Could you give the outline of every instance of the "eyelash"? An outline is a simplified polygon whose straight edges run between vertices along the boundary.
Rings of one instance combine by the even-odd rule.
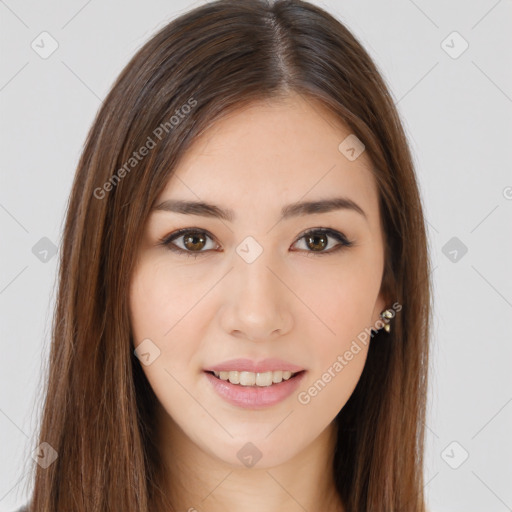
[[[180,248],[172,243],[175,240],[186,234],[204,234],[213,240],[213,237],[205,230],[194,228],[184,228],[170,234],[159,240],[159,245],[164,246],[168,249],[179,254],[195,258],[210,251],[188,251]],[[335,230],[328,228],[313,228],[301,234],[294,244],[308,235],[315,234],[325,234],[341,243],[333,249],[332,248],[328,251],[315,252],[306,250],[307,256],[321,256],[336,253],[342,249],[350,247],[354,245],[354,241],[349,241],[343,234]]]

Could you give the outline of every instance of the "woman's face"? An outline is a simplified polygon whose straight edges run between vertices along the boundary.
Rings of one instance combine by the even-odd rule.
[[[268,467],[284,462],[309,447],[331,423],[352,394],[365,364],[371,327],[376,325],[380,313],[387,305],[379,294],[383,272],[383,239],[378,208],[378,195],[367,154],[349,138],[350,132],[319,105],[296,94],[284,102],[254,104],[219,121],[194,144],[159,197],[148,220],[131,285],[130,310],[134,341],[142,367],[171,425],[203,452],[235,466],[249,465],[259,457],[258,467]],[[309,208],[296,205],[343,198],[357,207]],[[206,202],[216,208],[192,207],[173,208],[175,202]],[[286,369],[303,372],[282,381]],[[233,372],[214,375],[205,370],[214,369]],[[229,361],[246,358],[245,364]],[[183,228],[186,232],[171,236]]]

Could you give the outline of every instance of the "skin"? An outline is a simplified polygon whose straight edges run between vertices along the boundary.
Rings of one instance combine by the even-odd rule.
[[[195,141],[155,203],[170,199],[203,200],[235,211],[235,221],[154,210],[148,219],[130,289],[130,312],[135,346],[148,337],[161,352],[153,362],[142,367],[159,401],[158,422],[159,441],[168,472],[166,478],[168,496],[178,510],[239,511],[271,511],[344,510],[336,494],[331,468],[336,432],[334,418],[347,402],[361,376],[369,346],[359,342],[360,350],[308,404],[299,403],[297,395],[314,384],[352,344],[363,330],[376,325],[380,312],[389,306],[380,292],[384,265],[384,250],[377,190],[366,152],[351,162],[338,149],[339,143],[352,132],[315,101],[294,94],[281,101],[255,103],[219,121]],[[279,404],[255,411],[230,405],[216,394],[202,368],[236,357],[259,359],[276,356],[308,370],[299,390]],[[367,218],[352,210],[343,209],[277,221],[282,207],[298,201],[324,199],[336,196],[349,197],[363,209]],[[306,230],[325,227],[343,233],[354,245],[326,255],[314,252],[303,235]],[[203,253],[196,258],[172,252],[158,241],[180,228],[199,228],[213,236],[197,249],[185,236],[173,240],[180,248]],[[252,236],[264,250],[250,265],[235,250],[247,236]],[[245,467],[236,454],[249,441],[263,454],[254,467]],[[324,252],[340,244],[329,237]]]

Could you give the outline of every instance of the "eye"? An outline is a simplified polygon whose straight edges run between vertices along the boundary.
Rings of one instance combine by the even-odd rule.
[[[344,234],[332,229],[326,228],[314,228],[316,229],[311,229],[301,235],[298,239],[296,243],[304,239],[305,243],[307,256],[317,256],[334,253],[346,247],[353,246],[354,242],[347,239]],[[334,247],[328,243],[330,238],[336,240],[339,244],[334,244]],[[325,250],[328,246],[330,250]]]
[[[208,232],[204,230],[193,228],[184,228],[168,235],[159,241],[159,244],[167,247],[168,249],[180,254],[184,254],[195,258],[200,255],[210,251],[212,247],[207,248],[209,240],[213,241],[213,237]],[[306,248],[305,251],[308,256],[314,256],[334,253],[345,247],[353,246],[354,242],[347,239],[344,234],[332,229],[326,228],[317,228],[309,230],[301,235],[293,245],[304,239]],[[329,239],[337,240],[338,244],[334,244],[334,248],[329,243]],[[181,245],[174,243],[175,240],[181,241]]]
[[[194,258],[205,252],[201,250],[207,245],[207,239],[213,239],[206,231],[192,228],[185,228],[172,233],[160,241],[160,244],[165,246],[169,249],[180,254],[185,254]],[[182,242],[183,246],[181,247],[173,242],[174,240],[178,240]]]

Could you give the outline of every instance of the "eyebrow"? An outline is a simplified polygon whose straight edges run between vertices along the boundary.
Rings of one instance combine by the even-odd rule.
[[[298,202],[287,205],[282,208],[280,220],[284,220],[294,217],[331,212],[338,210],[351,210],[360,214],[368,221],[367,215],[361,207],[351,199],[344,197],[336,197],[314,201]],[[189,201],[168,199],[152,208],[152,211],[163,211],[189,215],[195,215],[222,219],[231,222],[236,218],[233,210],[222,208],[216,205],[201,201]]]

